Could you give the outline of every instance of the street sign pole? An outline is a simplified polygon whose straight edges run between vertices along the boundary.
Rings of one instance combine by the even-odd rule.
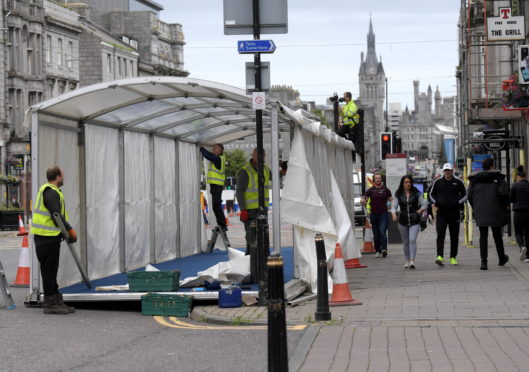
[[[266,261],[269,254],[268,249],[265,243],[265,236],[268,232],[267,226],[267,217],[264,205],[264,160],[262,110],[258,109],[256,112],[256,136],[258,160],[258,204],[259,202],[257,221],[257,277],[259,288],[259,296],[258,294],[259,305],[264,306],[267,304],[268,296],[268,282],[266,276]],[[254,40],[260,40],[260,35],[259,0],[253,0],[253,32]],[[260,92],[262,88],[261,73],[261,62],[260,53],[256,52],[254,56],[255,86],[255,91]]]

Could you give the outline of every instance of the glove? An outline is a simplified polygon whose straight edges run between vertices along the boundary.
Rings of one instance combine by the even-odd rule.
[[[241,211],[240,217],[240,221],[243,222],[247,222],[249,219],[248,211],[245,209]]]
[[[68,239],[70,243],[73,243],[77,241],[77,234],[76,232],[73,228],[68,231],[69,235],[69,239]]]

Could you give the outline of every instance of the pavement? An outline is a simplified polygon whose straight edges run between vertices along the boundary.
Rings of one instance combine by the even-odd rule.
[[[290,360],[290,370],[309,371],[342,370],[401,371],[529,371],[529,357],[529,265],[519,260],[519,249],[509,237],[504,236],[505,249],[511,260],[503,267],[497,266],[498,259],[492,237],[489,235],[489,271],[480,271],[479,239],[476,234],[473,239],[474,248],[460,244],[458,257],[459,265],[436,266],[435,228],[431,225],[419,235],[416,269],[404,269],[404,259],[401,244],[389,244],[387,258],[376,258],[372,255],[365,255],[359,260],[368,268],[346,269],[351,296],[363,304],[356,306],[331,307],[332,321],[315,322],[316,300],[308,301],[297,306],[285,308],[287,325],[305,324],[309,327]],[[192,319],[203,322],[248,325],[267,323],[267,307],[220,308],[215,305],[202,306],[193,308]],[[445,245],[445,259],[449,254],[448,236]]]

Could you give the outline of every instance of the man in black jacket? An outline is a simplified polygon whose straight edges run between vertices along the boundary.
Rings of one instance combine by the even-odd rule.
[[[520,248],[520,260],[527,262],[529,262],[529,257],[527,254],[527,246],[529,243],[529,182],[527,181],[525,172],[522,168],[517,171],[516,181],[518,181],[512,185],[510,192],[510,201],[513,205],[514,217],[514,227],[516,240]]]
[[[469,176],[470,185],[468,191],[468,199],[473,209],[473,213],[476,224],[479,228],[480,234],[480,244],[481,270],[487,270],[488,246],[488,226],[492,227],[491,228],[499,260],[498,266],[503,266],[508,262],[509,258],[505,253],[502,237],[502,227],[506,225],[509,217],[508,212],[509,194],[508,187],[505,180],[505,175],[494,169],[494,163],[492,158],[488,158],[483,161],[483,171],[478,172]]]
[[[437,207],[436,224],[437,240],[436,238],[437,252],[436,264],[443,266],[444,262],[444,243],[447,225],[449,230],[451,246],[450,253],[450,265],[458,265],[457,256],[458,250],[459,228],[464,202],[468,199],[463,181],[453,175],[453,165],[447,162],[443,167],[443,176],[435,180],[432,186],[429,196],[433,205]]]

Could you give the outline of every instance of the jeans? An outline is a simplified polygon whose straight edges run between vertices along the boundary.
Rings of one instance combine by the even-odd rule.
[[[437,237],[436,241],[437,245],[437,255],[443,258],[444,252],[444,243],[446,232],[447,225],[449,229],[450,239],[450,258],[454,258],[457,256],[458,252],[459,227],[460,223],[458,218],[448,219],[438,214],[437,213],[436,222],[436,227]]]
[[[480,254],[482,262],[487,262],[488,256],[488,226],[479,226],[480,236]],[[502,236],[502,227],[498,226],[491,226],[493,237],[495,243],[498,256],[500,260],[504,259],[505,254]]]
[[[406,260],[414,260],[416,256],[417,246],[416,242],[417,238],[420,228],[420,224],[416,224],[411,226],[406,226],[399,223],[398,228],[402,238],[403,242],[403,249]]]
[[[389,216],[389,213],[378,214],[370,213],[370,222],[372,226],[372,230],[373,234],[375,248],[376,252],[380,252],[387,249],[387,232]]]
[[[212,198],[212,209],[215,215],[217,221],[217,225],[223,228],[227,227],[226,226],[226,218],[222,206],[222,196],[223,186],[214,184],[210,184],[210,190]]]
[[[519,211],[514,211],[514,224],[515,236],[517,244],[521,247],[528,247],[529,243],[529,210],[521,210]],[[525,258],[529,258],[528,254]]]

